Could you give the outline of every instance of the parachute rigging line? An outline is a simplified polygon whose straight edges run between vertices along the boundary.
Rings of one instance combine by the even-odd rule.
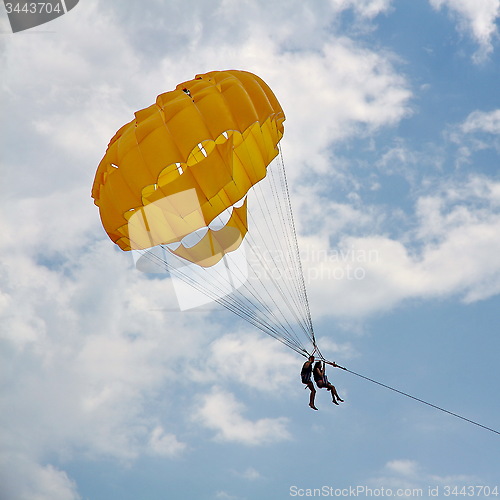
[[[265,258],[260,260],[273,288],[280,296],[304,333],[314,346],[315,342],[314,334],[309,306],[301,264],[297,237],[293,221],[293,216],[283,160],[281,156],[271,163],[268,169],[268,178],[267,183],[262,182],[253,187],[255,194],[250,201],[256,201],[259,210],[249,210],[249,217],[254,226],[253,231],[249,231],[248,240],[257,257],[259,257],[259,252],[255,250],[255,240],[265,241],[262,230],[264,225],[268,234],[277,234],[272,240],[274,246],[268,254],[271,262],[267,263]],[[290,279],[275,279],[272,274],[277,271],[288,274]],[[266,187],[272,191],[272,197],[266,192]],[[276,257],[273,253],[279,253]],[[273,203],[268,203],[272,199]]]
[[[400,394],[431,407],[470,423],[489,431],[496,434],[500,435],[500,431],[494,429],[486,426],[478,422],[465,417],[436,405],[421,399],[385,384],[363,375],[341,366],[337,365],[337,367],[352,374],[378,385]]]
[[[287,332],[280,330],[279,326],[273,325],[269,319],[265,320],[256,316],[253,309],[259,307],[254,303],[250,303],[247,297],[235,290],[231,294],[231,300],[226,296],[219,296],[214,290],[204,286],[199,280],[195,280],[187,274],[181,271],[150,251],[147,251],[144,255],[145,258],[162,266],[174,276],[207,296],[217,303],[270,336],[279,341],[299,354],[306,356],[308,351],[297,341],[287,337]],[[222,283],[218,291],[224,291]],[[219,274],[221,280],[227,279]],[[214,282],[212,279],[211,286],[213,288]],[[199,273],[203,273],[202,269]]]
[[[289,246],[295,250],[295,258],[293,261],[297,267],[297,274],[299,278],[303,300],[306,310],[306,315],[311,334],[311,339],[315,347],[316,345],[316,341],[314,336],[314,332],[305,281],[297,238],[297,233],[293,216],[290,194],[284,165],[284,161],[281,147],[278,143],[279,153],[279,163],[280,165],[282,190],[286,197],[286,212],[288,217],[289,225],[292,231],[292,240],[293,244]]]
[[[189,266],[190,275],[182,270],[183,259],[169,252],[165,246],[161,245],[168,257],[164,258],[157,255],[153,249],[145,251],[143,257],[156,263],[187,284],[191,286],[230,311],[301,355],[307,357],[310,350],[305,347],[302,340],[304,336],[315,346],[315,341],[303,274],[301,266],[296,231],[292,225],[293,217],[283,161],[276,159],[268,167],[268,178],[254,186],[250,195],[249,203],[253,208],[248,211],[249,223],[253,226],[246,236],[245,241],[255,261],[248,259],[246,263],[250,274],[247,278],[243,269],[236,263],[232,262],[232,271],[235,279],[243,284],[238,288],[233,288],[228,296],[224,292],[231,284],[231,278],[223,275],[215,269],[211,268],[209,285],[204,275],[208,274],[207,269],[201,266]],[[265,246],[270,242],[274,244],[269,247]]]

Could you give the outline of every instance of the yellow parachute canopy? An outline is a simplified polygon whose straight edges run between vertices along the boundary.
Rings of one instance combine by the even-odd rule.
[[[123,250],[144,249],[166,244],[170,251],[186,260],[204,267],[214,266],[226,254],[238,248],[247,233],[246,193],[267,175],[267,165],[278,155],[277,145],[283,135],[284,113],[274,94],[263,80],[248,72],[231,70],[210,72],[178,85],[175,90],[159,95],[155,104],[135,113],[135,119],[120,128],[112,139],[98,167],[92,190],[93,202],[99,207],[102,224],[110,238]]]
[[[316,346],[284,166],[278,144],[283,136],[285,115],[276,97],[263,80],[249,72],[230,70],[206,73],[178,85],[175,90],[159,95],[155,104],[136,112],[134,120],[120,128],[110,142],[97,170],[92,189],[92,196],[99,209],[104,228],[111,239],[123,250],[131,252],[138,269],[147,273],[168,273],[180,309],[185,311],[214,301],[305,357]]]

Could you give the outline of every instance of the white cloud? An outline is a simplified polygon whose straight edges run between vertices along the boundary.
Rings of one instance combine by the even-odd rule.
[[[342,343],[334,342],[330,336],[323,336],[317,338],[317,342],[321,347],[321,352],[325,358],[331,361],[335,361],[336,359],[340,359],[344,361],[352,359],[358,356],[357,350],[355,350],[350,342]],[[348,328],[353,332],[354,328]]]
[[[460,128],[464,133],[485,132],[492,134],[500,135],[500,108],[489,112],[479,111],[477,110],[469,114],[468,116]]]
[[[151,432],[149,443],[151,451],[153,454],[166,457],[171,457],[176,456],[181,453],[186,449],[186,444],[179,441],[175,435],[170,433],[166,433],[162,426],[158,425]]]
[[[265,337],[262,333],[251,333],[243,331],[224,335],[213,341],[201,364],[193,368],[190,376],[197,382],[213,382],[224,380],[266,392],[274,392],[280,388],[290,387],[292,377],[297,371],[297,358],[284,349],[276,340]]]
[[[296,76],[291,80],[276,79],[276,88],[288,117],[284,142],[284,153],[287,166],[295,169],[296,163],[324,174],[331,170],[327,148],[337,141],[371,130],[396,123],[410,113],[408,102],[411,96],[406,81],[396,73],[389,58],[370,50],[357,46],[347,39],[335,39],[325,43],[321,50],[308,54],[286,54],[277,59],[277,69],[283,74],[291,73]]]
[[[385,466],[387,470],[402,476],[413,478],[418,476],[419,468],[417,462],[407,459],[402,460],[395,460],[388,462]]]
[[[250,446],[261,445],[289,439],[290,435],[287,429],[288,419],[284,417],[274,418],[264,418],[253,421],[245,418],[242,414],[244,410],[243,404],[237,401],[233,395],[219,388],[214,388],[211,393],[203,396],[201,406],[196,410],[194,419],[205,427],[216,431],[216,439],[223,441],[234,442]]]
[[[340,234],[370,227],[373,229],[373,225],[380,213],[380,209],[364,206],[360,201],[357,196],[353,196],[351,202],[339,202],[321,193],[323,182],[315,186],[300,188],[299,196],[294,196],[294,206],[300,218],[298,223],[302,233],[309,235],[301,241],[301,258],[305,264],[316,260],[321,254],[319,246],[325,238],[335,238]],[[316,200],[312,204],[311,200]]]
[[[457,167],[462,168],[462,167],[469,168],[473,165],[475,152],[480,151],[495,150],[500,153],[500,110],[496,109],[491,111],[486,111],[476,110],[470,113],[463,122],[449,128],[447,135],[452,143],[457,144]]]
[[[383,152],[380,158],[376,161],[374,166],[385,175],[398,175],[404,178],[411,186],[415,185],[419,175],[419,171],[423,164],[439,164],[439,158],[435,151],[431,152],[432,157],[416,151],[411,150],[402,140],[396,140],[390,148]]]
[[[451,296],[460,295],[465,303],[481,300],[500,293],[500,220],[498,216],[500,185],[488,177],[472,176],[465,180],[446,183],[417,200],[415,209],[416,225],[414,230],[400,235],[398,240],[375,232],[366,236],[349,236],[348,230],[335,248],[330,247],[326,237],[315,236],[304,239],[316,257],[305,263],[304,269],[309,281],[309,294],[313,308],[313,315],[330,314],[347,317],[366,314],[390,308],[406,299]]]
[[[242,477],[248,480],[253,481],[254,481],[261,478],[262,476],[259,471],[252,467],[249,467],[243,471],[240,475]]]
[[[329,0],[335,9],[341,11],[351,8],[359,15],[363,17],[372,18],[380,14],[388,11],[393,0]]]
[[[0,279],[2,290],[0,304],[1,372],[7,386],[2,392],[0,419],[0,442],[6,456],[22,463],[23,476],[11,473],[7,482],[12,492],[11,499],[30,498],[77,499],[76,490],[64,472],[47,464],[47,457],[56,457],[63,461],[72,459],[76,450],[86,456],[130,460],[143,453],[151,453],[165,457],[175,457],[184,450],[184,444],[174,435],[162,430],[147,407],[149,399],[160,391],[167,399],[170,391],[164,387],[165,377],[175,378],[176,358],[189,347],[190,354],[195,355],[191,333],[201,316],[191,318],[189,329],[184,326],[188,319],[176,314],[169,318],[160,309],[175,299],[166,282],[148,280],[128,268],[127,260],[106,241],[92,244],[83,236],[72,241],[67,234],[48,239],[45,248],[41,243],[45,237],[43,231],[30,231],[28,217],[18,229],[15,219],[4,220],[2,224]],[[43,200],[30,200],[34,213],[42,212],[48,204]],[[12,205],[17,220],[25,216],[22,201]]]
[[[490,55],[493,50],[493,44],[498,36],[498,30],[496,24],[497,19],[500,15],[500,0],[429,0],[432,6],[436,9],[440,9],[445,5],[457,19],[459,29],[471,35],[474,40],[479,44],[479,50],[473,55],[474,62],[482,62]]]
[[[233,495],[223,490],[218,490],[215,494],[215,498],[223,500],[242,500],[241,497]]]
[[[66,473],[50,465],[41,465],[24,457],[15,454],[7,455],[5,453],[0,455],[0,495],[3,500],[80,500],[81,498],[77,491],[76,484],[70,479]]]
[[[429,493],[429,488],[438,489],[441,493],[440,498],[444,493],[443,487],[452,485],[463,486],[467,486],[477,484],[483,484],[479,478],[470,475],[458,474],[442,476],[429,473],[418,461],[407,459],[396,459],[390,461],[385,464],[379,476],[369,479],[366,483],[373,488],[379,488],[392,489],[395,493],[399,488],[408,497],[412,498],[420,496],[425,498]]]

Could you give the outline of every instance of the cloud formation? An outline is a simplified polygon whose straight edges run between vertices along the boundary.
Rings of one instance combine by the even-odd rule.
[[[475,0],[430,0],[431,5],[436,9],[440,9],[445,6],[456,19],[459,30],[470,35],[480,47],[473,56],[474,62],[478,63],[483,62],[493,51],[494,47],[494,43],[498,38],[498,29],[496,23],[500,15],[500,4],[499,0],[483,0],[479,2]]]
[[[312,258],[305,262],[305,273],[309,280],[311,302],[315,308],[314,314],[333,314],[341,316],[362,315],[392,307],[405,299],[438,297],[458,295],[467,303],[487,298],[500,292],[500,264],[496,256],[500,253],[499,193],[500,185],[486,176],[471,176],[467,179],[438,184],[435,190],[418,198],[415,205],[415,225],[407,232],[396,239],[378,233],[364,236],[342,236],[336,247],[332,248],[327,239],[329,232],[327,225],[323,238],[317,235],[303,240],[309,247]],[[366,215],[366,228],[374,223]]]
[[[20,500],[81,500],[81,496],[78,494],[76,484],[70,479],[66,473],[49,464],[45,466],[18,455],[10,455],[0,454],[0,495],[7,500],[13,499]]]
[[[371,478],[368,483],[371,487],[376,488],[383,487],[394,491],[401,489],[405,496],[411,498],[418,496],[425,497],[426,495],[430,497],[429,488],[444,494],[444,487],[452,485],[466,485],[485,484],[480,478],[464,474],[445,476],[429,473],[419,462],[409,459],[395,459],[389,461],[385,464],[381,473],[378,477]]]
[[[487,112],[476,110],[470,114],[461,126],[461,130],[465,133],[480,132],[486,132],[492,134],[500,135],[500,109]]]
[[[290,439],[290,434],[287,428],[288,419],[284,417],[272,418],[264,418],[253,421],[243,417],[244,405],[236,400],[234,395],[216,387],[210,393],[202,397],[201,407],[195,411],[195,420],[204,426],[215,431],[215,439],[222,441],[234,442],[250,446],[262,445],[280,441]]]
[[[214,383],[221,380],[244,385],[260,391],[273,393],[278,389],[290,386],[290,375],[296,372],[296,357],[283,350],[280,344],[274,340],[264,336],[260,332],[250,333],[246,331],[222,335],[211,343],[204,360],[191,370],[190,377],[197,382]]]

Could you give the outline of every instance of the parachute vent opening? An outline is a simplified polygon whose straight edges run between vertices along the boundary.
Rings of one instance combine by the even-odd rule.
[[[114,167],[112,168],[118,169],[119,168],[118,165],[117,165],[113,163],[111,163],[111,167]]]
[[[183,238],[182,237],[181,244],[186,248],[191,248],[201,241],[208,231],[208,227],[203,227],[187,235]]]
[[[178,171],[181,176],[184,173],[181,163],[177,162],[176,165]]]
[[[208,226],[208,228],[214,231],[218,231],[225,227],[226,225],[229,221],[233,212],[233,206],[231,206],[216,217],[212,220]]]
[[[233,207],[235,208],[239,208],[242,207],[245,202],[247,197],[245,196],[238,201],[234,203]]]
[[[200,143],[197,145],[201,153],[206,157],[208,156],[208,154],[204,147],[202,143]]]
[[[181,243],[179,242],[176,242],[172,243],[162,245],[164,246],[170,250],[174,251],[178,249],[180,247]]]

